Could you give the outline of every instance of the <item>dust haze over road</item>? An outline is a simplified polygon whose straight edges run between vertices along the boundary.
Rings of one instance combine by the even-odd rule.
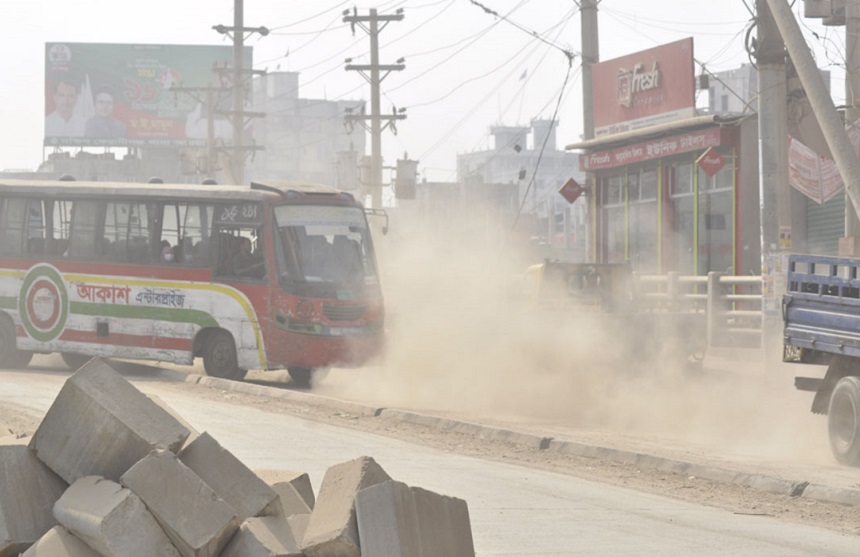
[[[314,388],[316,392],[389,406],[497,419],[512,423],[554,423],[614,438],[622,436],[632,439],[647,436],[668,443],[684,443],[759,458],[832,465],[823,419],[810,413],[811,394],[793,390],[794,367],[774,362],[765,369],[754,362],[739,362],[724,368],[692,371],[673,364],[652,365],[620,356],[620,347],[639,342],[659,342],[658,331],[643,331],[644,339],[625,338],[629,331],[603,330],[585,316],[558,315],[552,312],[537,312],[511,294],[515,279],[530,262],[520,253],[437,231],[420,235],[413,227],[407,238],[393,234],[377,240],[387,315],[388,349],[381,361],[366,368],[333,373]]]

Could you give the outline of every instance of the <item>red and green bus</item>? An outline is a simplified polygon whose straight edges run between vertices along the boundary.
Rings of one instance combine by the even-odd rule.
[[[0,180],[0,367],[25,367],[35,353],[59,353],[74,370],[92,356],[192,364],[200,356],[207,375],[241,380],[249,369],[287,369],[294,382],[307,385],[314,371],[336,365],[358,366],[379,353],[384,341],[384,305],[373,245],[364,207],[348,193],[322,186],[267,182],[248,186],[60,181]]]

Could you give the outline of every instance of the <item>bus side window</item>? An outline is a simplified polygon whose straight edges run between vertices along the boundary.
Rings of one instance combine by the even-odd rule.
[[[27,231],[26,235],[27,239],[27,254],[33,257],[42,257],[45,253],[45,239],[46,229],[44,203],[42,200],[38,200],[30,199],[28,206],[28,216],[26,225]]]
[[[26,199],[7,198],[2,201],[2,214],[0,214],[0,226],[2,226],[2,230],[0,230],[0,254],[7,255],[20,255],[22,251],[23,238],[26,210]]]
[[[72,205],[71,222],[68,253],[68,257],[92,257],[95,253],[95,235],[98,216],[98,206],[97,202],[86,200],[75,200]]]

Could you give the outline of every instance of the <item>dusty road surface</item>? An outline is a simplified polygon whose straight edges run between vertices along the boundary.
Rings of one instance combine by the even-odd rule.
[[[158,372],[144,366],[131,366],[129,377],[146,391],[148,383],[157,381],[166,398],[171,394],[236,405],[236,422],[241,424],[242,408],[257,409],[423,445],[451,453],[512,464],[530,469],[554,472],[727,510],[740,516],[771,517],[787,522],[822,527],[847,536],[860,549],[860,508],[812,501],[801,498],[772,494],[739,485],[711,481],[691,476],[660,472],[648,467],[619,464],[604,460],[578,457],[485,438],[481,436],[409,423],[382,415],[375,417],[345,410],[329,396],[293,391],[298,396],[288,398],[244,394],[229,388],[212,388],[184,382],[164,381]],[[529,418],[522,414],[494,414],[480,408],[459,411],[442,406],[435,415],[602,446],[612,447],[695,463],[790,479],[811,481],[848,487],[860,487],[860,470],[835,466],[826,448],[826,440],[817,452],[805,452],[811,441],[804,439],[783,446],[783,451],[752,451],[741,442],[733,451],[717,437],[711,446],[703,439],[684,439],[683,435],[659,435],[631,424],[629,433],[621,434],[617,428],[581,427],[547,415]],[[34,431],[40,417],[39,411],[1,397],[0,421],[18,432]],[[34,376],[46,373],[57,382],[69,374],[48,361],[30,371]],[[329,393],[338,388],[340,371],[334,371],[312,392]],[[53,393],[32,393],[42,406],[50,403]],[[412,403],[412,409],[433,414],[426,406]],[[278,379],[273,373],[265,376],[254,374],[252,378]],[[350,370],[349,381],[357,379],[356,370]],[[774,443],[763,438],[762,447],[771,447]],[[171,368],[163,366],[172,377],[176,375]],[[795,446],[804,449],[792,456]],[[27,374],[15,374],[18,381]],[[798,406],[806,404],[801,396]]]
[[[860,544],[857,536],[834,530],[788,522],[760,509],[726,509],[676,499],[664,488],[654,488],[657,476],[644,483],[652,488],[631,490],[623,476],[593,460],[587,466],[574,460],[529,464],[530,456],[506,444],[488,444],[479,436],[449,435],[434,429],[405,427],[401,421],[365,417],[354,404],[355,414],[344,410],[349,405],[307,396],[284,398],[237,393],[229,383],[218,389],[182,383],[153,380],[150,374],[128,376],[142,391],[159,396],[196,428],[207,431],[253,468],[288,467],[308,471],[317,489],[325,467],[364,454],[371,454],[395,477],[413,485],[464,498],[469,504],[477,555],[508,557],[575,555],[676,555],[837,556],[854,557]],[[16,406],[19,424],[51,403],[66,374],[34,370],[22,373],[0,372],[5,389],[0,395],[6,412]],[[710,490],[692,478],[686,479],[687,488]],[[604,470],[589,480],[577,476],[594,470]]]

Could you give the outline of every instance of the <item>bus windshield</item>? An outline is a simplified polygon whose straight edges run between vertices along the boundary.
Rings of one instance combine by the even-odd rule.
[[[358,207],[303,205],[281,205],[274,208],[275,218],[280,246],[276,254],[281,280],[289,284],[327,285],[357,289],[378,284],[377,272],[364,211]]]

